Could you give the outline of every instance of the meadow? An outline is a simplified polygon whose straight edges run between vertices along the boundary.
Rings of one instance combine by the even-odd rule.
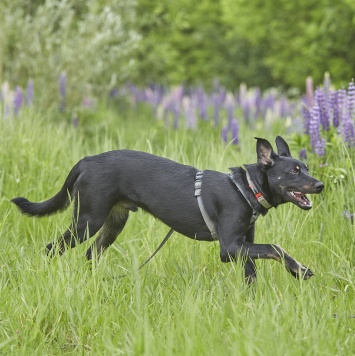
[[[156,249],[169,228],[143,211],[132,213],[123,232],[99,261],[87,262],[84,257],[89,241],[59,257],[49,259],[44,252],[44,246],[69,225],[71,210],[53,216],[37,219],[21,215],[10,201],[13,197],[24,196],[33,201],[44,200],[58,191],[71,167],[82,157],[114,149],[129,148],[153,153],[203,169],[213,169],[227,172],[229,167],[256,162],[254,136],[264,137],[274,144],[274,137],[280,134],[289,141],[292,153],[297,158],[303,137],[288,134],[283,120],[273,123],[266,128],[263,123],[251,127],[242,122],[239,127],[240,145],[227,144],[221,139],[220,130],[208,122],[199,121],[196,129],[171,128],[140,110],[124,115],[108,109],[99,110],[76,127],[68,122],[53,119],[50,113],[38,113],[33,109],[25,109],[19,116],[0,121],[0,232],[1,240],[0,263],[0,354],[35,355],[246,355],[353,355],[355,348],[355,232],[351,217],[355,210],[354,149],[337,139],[327,143],[328,152],[325,158],[308,152],[307,161],[311,174],[323,181],[326,189],[320,196],[311,196],[313,209],[306,212],[289,203],[274,209],[256,222],[256,243],[277,243],[298,260],[311,268],[315,275],[310,281],[295,280],[279,263],[272,261],[257,261],[258,281],[250,288],[244,283],[241,262],[224,264],[219,261],[219,243],[197,242],[175,233],[160,252],[141,271],[136,268]],[[129,276],[119,278],[126,271]]]

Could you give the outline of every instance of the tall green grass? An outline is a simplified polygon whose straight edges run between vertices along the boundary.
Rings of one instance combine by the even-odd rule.
[[[258,282],[251,288],[244,285],[241,263],[223,264],[219,261],[219,247],[217,243],[196,242],[175,233],[163,249],[144,269],[137,271],[139,264],[152,253],[168,230],[162,223],[142,211],[132,214],[124,231],[99,262],[87,262],[83,256],[90,241],[51,260],[44,254],[44,246],[63,231],[70,221],[70,209],[64,213],[39,219],[29,218],[20,214],[10,202],[11,198],[20,195],[34,201],[46,199],[58,191],[71,167],[83,156],[120,148],[129,148],[147,151],[198,167],[227,171],[228,167],[255,162],[255,135],[264,137],[273,142],[276,135],[285,133],[280,125],[272,131],[265,133],[261,125],[255,132],[241,126],[241,147],[226,146],[221,142],[218,131],[204,123],[197,132],[185,130],[167,130],[161,122],[145,120],[141,115],[123,118],[106,111],[79,124],[79,128],[53,121],[48,117],[29,112],[14,120],[0,122],[1,156],[0,181],[0,233],[1,239],[0,262],[0,354],[35,355],[79,354],[94,355],[352,355],[355,349],[355,276],[354,225],[342,215],[345,209],[354,211],[354,174],[352,153],[340,143],[334,143],[325,166],[321,167],[317,157],[309,157],[310,172],[323,180],[326,186],[324,193],[313,197],[314,207],[307,213],[290,204],[281,206],[257,221],[256,240],[261,243],[276,243],[284,247],[290,254],[313,270],[316,276],[308,281],[294,280],[279,263],[272,261],[258,261]],[[297,141],[292,142],[293,153],[297,155]],[[125,279],[117,276],[127,271],[128,275]]]

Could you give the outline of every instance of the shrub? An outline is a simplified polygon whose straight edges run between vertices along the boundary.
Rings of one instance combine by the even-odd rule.
[[[0,82],[6,80],[24,87],[30,77],[36,82],[36,98],[41,100],[45,107],[58,102],[58,78],[61,72],[66,72],[68,82],[67,105],[74,106],[81,102],[81,96],[84,91],[94,90],[101,92],[111,85],[126,80],[130,70],[129,55],[139,40],[138,36],[131,28],[131,24],[134,17],[134,0],[122,2],[111,2],[108,6],[97,0],[81,1],[70,0],[64,1],[48,0],[44,1],[35,1],[30,4],[25,0],[5,0],[0,3],[0,52],[6,60],[0,60]],[[91,88],[90,83],[96,84]]]

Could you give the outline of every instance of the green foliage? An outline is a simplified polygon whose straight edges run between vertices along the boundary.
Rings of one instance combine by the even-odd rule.
[[[201,83],[211,85],[213,77],[223,77],[222,73],[218,74],[223,65],[223,54],[225,50],[225,43],[220,39],[224,37],[224,26],[221,20],[221,9],[219,1],[213,2],[206,0],[196,3],[186,0],[177,2],[165,1],[154,1],[140,0],[137,4],[138,32],[142,35],[142,39],[137,49],[137,71],[134,78],[137,83],[144,84],[151,82],[158,83],[180,84],[182,82],[189,84],[197,84]]]
[[[269,1],[223,0],[203,0],[198,2],[161,0],[100,1],[49,0],[43,1],[5,0],[0,3],[0,82],[7,80],[23,87],[29,77],[36,79],[36,86],[42,89],[41,96],[47,107],[57,95],[57,79],[62,70],[66,72],[71,86],[69,106],[77,105],[84,93],[91,90],[106,95],[108,88],[127,80],[140,85],[155,83],[164,85],[185,84],[211,86],[214,79],[219,78],[221,84],[232,90],[238,87],[241,82],[264,89],[272,87],[304,88],[304,78],[311,75],[316,82],[320,82],[325,72],[330,72],[335,86],[345,85],[355,74],[355,50],[353,44],[355,32],[355,9],[352,1],[304,0],[293,2],[282,0]]]
[[[293,2],[283,0],[267,1],[223,0],[225,17],[227,23],[231,25],[231,36],[248,39],[252,46],[262,49],[263,57],[259,59],[271,72],[273,82],[278,82],[287,86],[303,87],[305,78],[310,75],[314,78],[316,82],[321,82],[323,74],[327,71],[332,74],[333,82],[339,84],[346,78],[352,78],[355,69],[354,64],[355,50],[351,43],[355,33],[355,28],[354,24],[355,14],[354,8],[345,0],[330,2],[326,0],[312,1],[308,0]]]
[[[46,116],[24,111],[15,119],[0,121],[1,162],[0,177],[0,233],[2,237],[0,256],[0,354],[35,355],[77,354],[94,355],[299,355],[352,355],[354,348],[354,326],[355,271],[354,226],[343,214],[345,209],[354,213],[355,205],[351,200],[355,188],[352,152],[339,142],[334,142],[326,167],[315,154],[308,157],[310,172],[324,181],[326,189],[321,195],[313,197],[313,209],[305,212],[290,204],[284,204],[256,222],[256,243],[278,243],[317,274],[309,281],[294,280],[278,262],[257,261],[259,276],[257,284],[250,289],[244,284],[241,262],[225,264],[220,263],[218,244],[193,241],[175,233],[164,248],[144,269],[137,271],[137,266],[154,250],[168,230],[161,222],[142,212],[132,213],[124,231],[98,262],[85,262],[84,252],[92,240],[49,261],[43,250],[44,246],[63,231],[70,221],[70,209],[63,213],[39,219],[22,216],[8,200],[20,194],[36,202],[50,197],[60,188],[70,168],[83,156],[113,149],[130,148],[152,152],[196,167],[227,171],[227,167],[255,162],[255,136],[265,137],[272,142],[277,134],[283,134],[282,125],[271,126],[268,134],[262,124],[252,131],[245,125],[241,125],[242,144],[238,150],[232,145],[226,147],[220,139],[218,130],[207,125],[199,126],[199,131],[167,129],[161,121],[156,121],[145,111],[127,112],[124,118],[100,106],[97,115],[86,115],[77,127],[53,122]],[[308,143],[294,138],[291,152],[297,157],[298,146]],[[126,269],[130,274],[125,278],[118,278]]]
[[[3,38],[0,44],[0,52],[3,56],[1,61],[0,82],[4,79],[23,87],[26,85],[28,78],[33,78],[35,82],[37,99],[42,101],[44,108],[49,106],[58,98],[58,80],[61,72],[66,72],[68,80],[68,106],[80,105],[82,95],[91,90],[100,93],[107,93],[109,86],[126,80],[130,67],[129,60],[131,51],[137,43],[138,38],[131,26],[134,16],[134,1],[104,3],[96,0],[84,1],[76,1],[72,0],[60,1],[51,0],[32,2],[21,0],[7,0],[0,3],[0,32]]]
[[[270,1],[222,0],[214,1],[206,0],[196,3],[188,1],[177,2],[137,0],[137,30],[143,37],[137,49],[137,65],[134,77],[137,83],[144,84],[151,82],[166,83],[183,83],[211,85],[213,79],[218,77],[223,85],[232,90],[242,82],[265,89],[271,87],[304,87],[304,78],[310,75],[319,83],[325,71],[331,72],[335,85],[343,84],[344,78],[352,79],[355,69],[354,65],[355,51],[352,45],[355,30],[355,9],[348,0],[330,2],[326,0],[289,2],[284,0]]]

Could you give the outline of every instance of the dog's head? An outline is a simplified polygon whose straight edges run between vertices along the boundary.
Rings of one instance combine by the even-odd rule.
[[[270,143],[266,139],[257,138],[256,150],[257,152],[257,161],[263,172],[267,175],[268,183],[274,205],[290,202],[305,210],[312,209],[312,202],[307,198],[306,194],[318,194],[323,190],[324,186],[322,182],[309,175],[307,166],[302,162],[291,157],[289,147],[285,140],[281,137],[277,135],[276,139],[277,153],[275,153]]]

